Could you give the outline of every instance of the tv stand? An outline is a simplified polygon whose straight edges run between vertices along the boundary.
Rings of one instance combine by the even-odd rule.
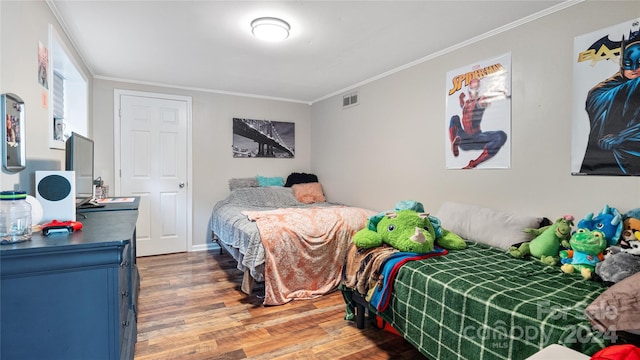
[[[83,229],[72,233],[44,236],[40,233],[35,233],[30,241],[0,246],[0,317],[2,321],[0,336],[0,359],[106,359],[110,360],[133,359],[137,334],[137,299],[139,280],[135,255],[137,210],[96,211],[78,221],[83,222]]]

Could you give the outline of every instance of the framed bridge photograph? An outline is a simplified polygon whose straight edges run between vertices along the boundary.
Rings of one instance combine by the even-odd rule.
[[[237,118],[233,118],[233,138],[232,149],[234,158],[254,158],[258,157],[265,158],[294,158],[295,150],[295,123]]]

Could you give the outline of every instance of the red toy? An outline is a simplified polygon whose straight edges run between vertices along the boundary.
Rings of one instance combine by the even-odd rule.
[[[47,236],[52,233],[65,232],[71,233],[82,229],[83,225],[82,223],[75,221],[63,221],[53,220],[52,222],[46,223],[42,225],[42,229],[43,235]]]
[[[612,345],[604,348],[595,353],[591,358],[593,360],[636,360],[640,359],[640,348],[631,344],[623,344],[619,345]]]

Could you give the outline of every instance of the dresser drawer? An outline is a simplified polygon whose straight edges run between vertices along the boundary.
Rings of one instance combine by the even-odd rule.
[[[121,348],[120,359],[133,359],[135,351],[135,344],[137,341],[137,325],[135,316],[133,310],[128,311],[126,326],[123,327],[124,333],[124,337],[120,344],[121,344]]]
[[[131,297],[130,274],[131,267],[130,254],[131,254],[130,245],[127,244],[122,251],[122,260],[119,266],[118,275],[118,292],[119,314],[119,338],[120,344],[122,344],[125,336],[125,331],[129,325],[128,312],[131,307]]]

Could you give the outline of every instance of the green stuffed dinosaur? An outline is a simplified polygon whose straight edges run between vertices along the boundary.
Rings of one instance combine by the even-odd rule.
[[[440,227],[438,219],[426,213],[408,209],[393,212],[389,212],[375,218],[377,222],[375,231],[371,229],[371,222],[368,227],[360,230],[353,237],[354,244],[360,248],[371,248],[387,244],[403,252],[428,253],[434,250],[434,245],[449,249],[466,249],[466,242],[459,236]],[[432,221],[436,223],[435,228]]]
[[[529,242],[525,242],[517,246],[512,246],[509,250],[509,254],[516,258],[523,258],[529,255],[539,258],[542,263],[553,266],[557,264],[560,260],[559,253],[561,244],[564,248],[569,248],[569,240],[571,237],[571,229],[573,225],[574,216],[569,215],[565,215],[558,219],[551,225],[536,229],[526,227],[525,232],[535,235],[536,237]]]

